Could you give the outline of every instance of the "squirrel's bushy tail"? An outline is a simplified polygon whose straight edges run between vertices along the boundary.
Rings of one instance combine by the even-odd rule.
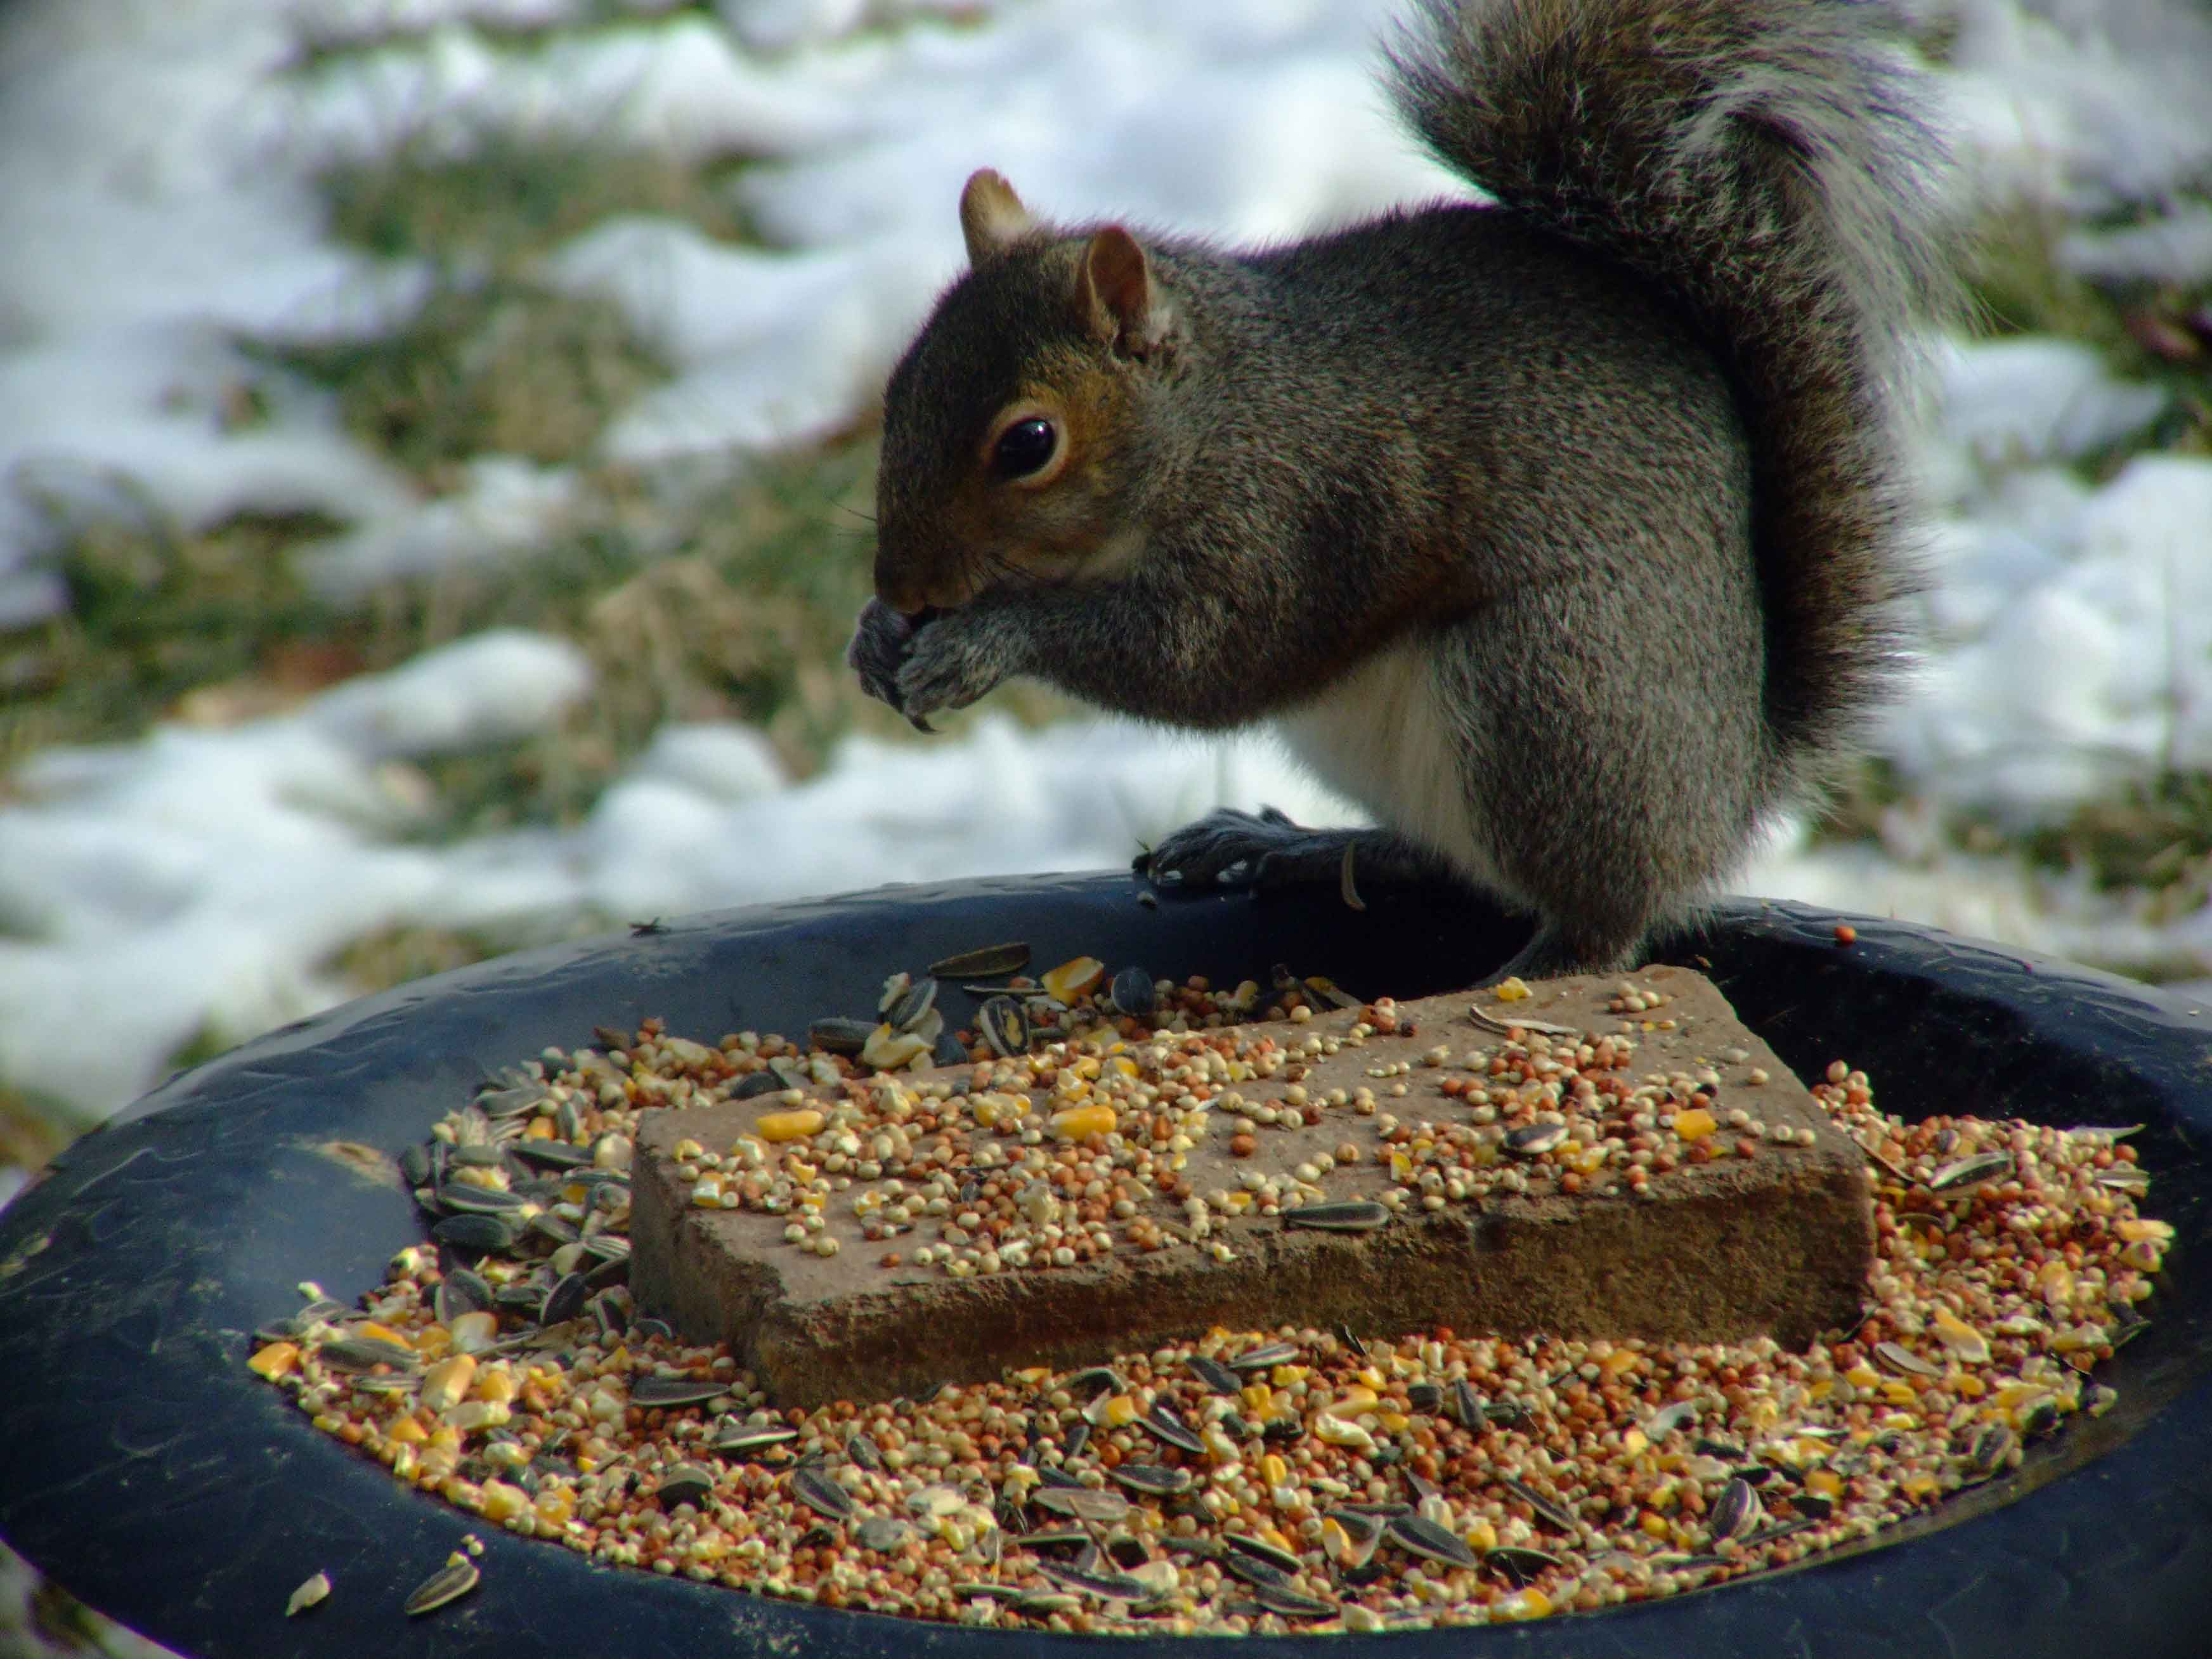
[[[1915,75],[1881,38],[1875,7],[1850,0],[1417,0],[1417,15],[1392,53],[1398,103],[1421,137],[1450,167],[1516,212],[1628,266],[1676,298],[1733,375],[1753,447],[1754,541],[1769,638],[1765,712],[1791,781],[1807,782],[1881,694],[1897,648],[1893,602],[1905,585],[1912,503],[1899,427],[1911,396],[1915,336],[1953,311],[1954,290],[1936,187],[1946,147],[1920,106]]]

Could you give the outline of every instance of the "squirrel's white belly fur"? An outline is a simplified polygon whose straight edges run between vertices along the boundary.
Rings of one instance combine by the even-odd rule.
[[[1490,838],[1463,781],[1461,761],[1452,744],[1458,712],[1449,706],[1435,683],[1432,652],[1414,642],[1385,651],[1337,680],[1314,700],[1274,722],[1293,752],[1328,786],[1365,806],[1378,823],[1448,858],[1474,881],[1494,892],[1510,892],[1489,852]]]

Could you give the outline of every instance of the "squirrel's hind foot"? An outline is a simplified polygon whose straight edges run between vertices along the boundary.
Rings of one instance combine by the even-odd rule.
[[[1255,814],[1224,807],[1167,836],[1158,847],[1133,860],[1132,868],[1161,885],[1283,886],[1334,882],[1342,885],[1347,902],[1358,908],[1358,883],[1383,884],[1437,878],[1445,873],[1435,860],[1386,831],[1376,830],[1315,830],[1300,826],[1272,805]]]
[[[1514,977],[1528,981],[1577,975],[1613,974],[1631,971],[1645,959],[1641,939],[1624,946],[1572,938],[1568,931],[1549,921],[1541,922],[1528,944],[1507,962],[1480,980],[1474,988],[1485,988]]]

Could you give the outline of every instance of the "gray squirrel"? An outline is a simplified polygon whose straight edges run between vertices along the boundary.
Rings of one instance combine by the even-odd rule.
[[[1766,816],[1816,798],[1896,678],[1916,506],[1904,444],[1918,335],[1954,314],[1956,285],[1941,202],[1945,148],[1875,7],[1844,0],[1425,0],[1389,52],[1396,104],[1428,149],[1493,199],[1402,210],[1292,244],[1239,252],[1105,223],[1060,228],[1034,218],[1000,173],[976,172],[959,202],[969,262],[892,372],[885,396],[874,583],[848,653],[865,687],[920,726],[1024,674],[1136,718],[1209,731],[1270,719],[1320,778],[1370,810],[1380,829],[1322,831],[1225,809],[1173,834],[1137,865],[1165,881],[1390,879],[1447,872],[1536,916],[1534,936],[1498,976],[1620,969],[1741,860]]]

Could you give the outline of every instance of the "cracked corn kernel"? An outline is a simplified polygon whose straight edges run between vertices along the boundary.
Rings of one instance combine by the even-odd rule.
[[[763,1139],[773,1143],[781,1143],[811,1136],[822,1128],[824,1120],[823,1113],[817,1109],[806,1108],[764,1115],[755,1123],[755,1130]]]
[[[1694,1108],[1680,1113],[1675,1117],[1674,1128],[1676,1135],[1683,1140],[1695,1142],[1711,1135],[1717,1128],[1716,1121],[1711,1113],[1701,1108]]]
[[[1048,1121],[1054,1133],[1062,1139],[1079,1140],[1114,1133],[1119,1121],[1114,1108],[1102,1102],[1093,1102],[1054,1113]]]
[[[248,1361],[249,1368],[265,1379],[272,1381],[289,1374],[298,1367],[301,1351],[296,1344],[281,1340],[268,1344],[257,1351]]]

